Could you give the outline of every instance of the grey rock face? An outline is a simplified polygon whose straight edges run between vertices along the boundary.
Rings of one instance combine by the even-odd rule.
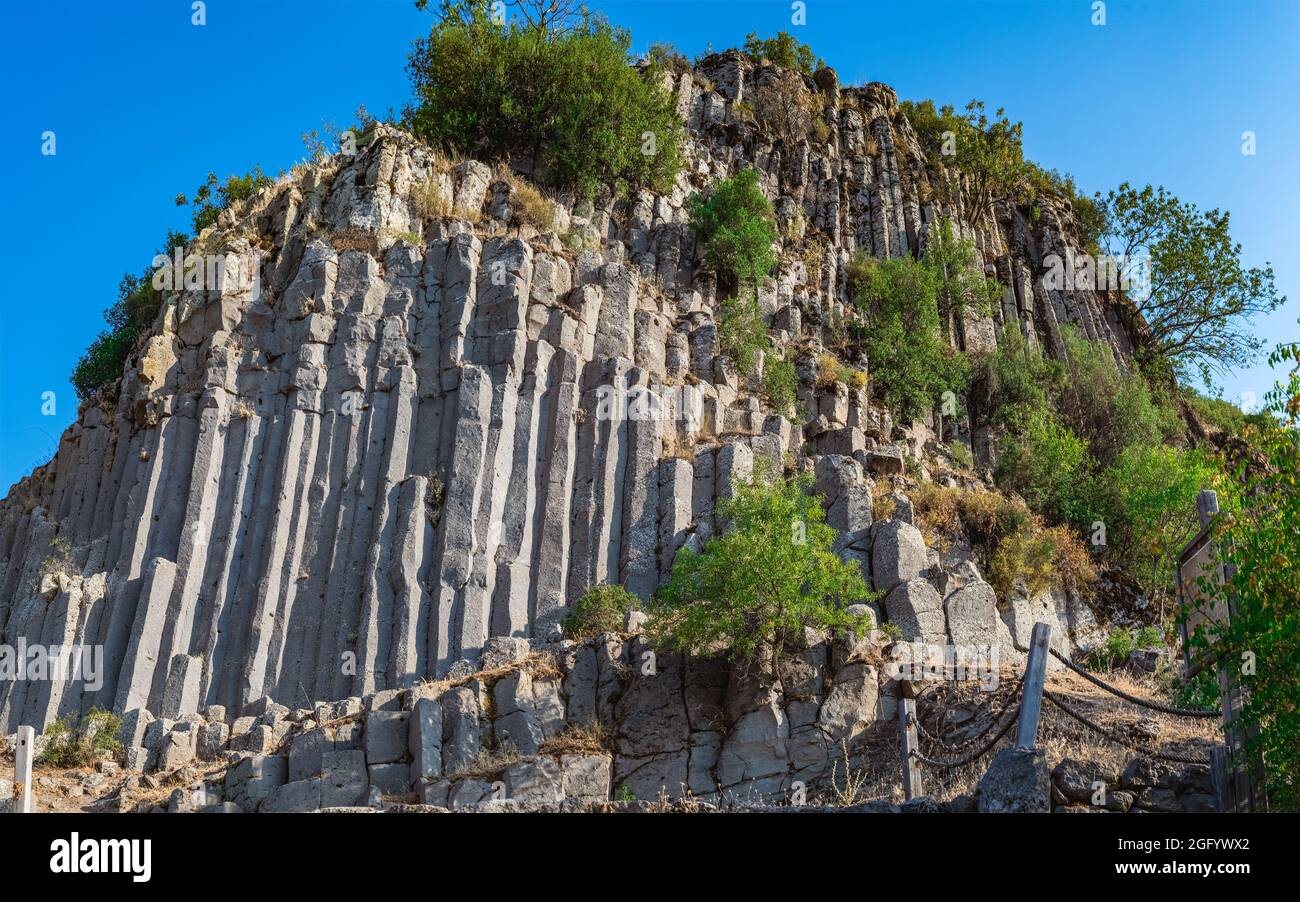
[[[235,749],[266,753],[286,737],[274,719],[241,729],[234,716],[262,718],[278,706],[380,694],[517,660],[532,639],[550,639],[562,611],[594,584],[622,583],[644,598],[666,577],[681,546],[697,548],[718,528],[714,508],[760,462],[798,458],[805,439],[882,475],[905,468],[890,414],[844,384],[816,386],[809,371],[798,388],[813,417],[806,430],[777,418],[719,353],[717,276],[702,266],[686,220],[684,180],[663,194],[643,192],[626,213],[613,202],[555,203],[557,219],[599,246],[579,251],[512,219],[518,199],[482,161],[462,160],[449,169],[409,136],[382,125],[364,149],[277,180],[213,226],[205,246],[256,261],[257,282],[165,292],[154,328],[130,354],[116,390],[82,406],[51,461],[12,487],[0,506],[0,618],[7,643],[101,645],[107,665],[102,688],[0,681],[0,734],[98,705],[179,716],[215,707],[229,712]],[[1033,278],[1046,254],[1071,252],[1076,231],[1067,206],[1045,199],[1035,220],[1014,209],[1004,222],[969,223],[949,203],[922,198],[927,178],[904,177],[923,157],[891,91],[879,85],[835,90],[856,102],[827,106],[828,142],[799,137],[777,154],[754,129],[716,129],[752,91],[753,65],[736,54],[720,54],[698,70],[667,77],[689,133],[687,171],[709,182],[755,167],[789,226],[825,241],[821,279],[811,279],[800,249],[789,245],[759,299],[781,345],[820,341],[827,316],[849,304],[839,266],[854,249],[882,258],[918,253],[938,217],[954,217],[1014,290],[995,317],[1052,357],[1064,356],[1061,328],[1068,321],[1127,360],[1134,345],[1106,294],[1047,290]],[[856,538],[837,550],[865,561],[882,591],[912,581],[926,565],[923,547],[905,522],[880,525],[871,552]],[[663,395],[698,388],[699,399],[663,417],[597,417],[597,398],[618,381]],[[598,662],[594,707],[583,675],[564,698],[580,715],[609,719],[623,684],[610,655]],[[860,532],[871,525],[870,494],[860,480],[828,498],[828,516],[841,531]],[[954,339],[973,354],[994,347],[996,319],[968,309]],[[54,538],[69,547],[69,573],[40,578]],[[447,215],[425,217],[414,196],[427,188]],[[1078,632],[1082,608],[1052,612]],[[133,735],[130,747],[158,748]]]

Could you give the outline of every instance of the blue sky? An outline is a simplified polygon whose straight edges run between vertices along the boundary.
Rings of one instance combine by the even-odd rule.
[[[301,133],[330,119],[346,125],[359,103],[376,112],[401,108],[409,93],[403,65],[410,44],[432,21],[409,0],[209,1],[206,26],[194,27],[186,0],[145,0],[137,3],[13,4],[0,43],[6,139],[0,146],[6,205],[0,235],[0,490],[52,456],[59,434],[76,416],[76,400],[67,375],[97,332],[123,272],[144,270],[167,229],[188,229],[188,213],[172,204],[177,192],[191,193],[210,169],[223,176],[260,164],[272,174],[304,157]],[[1177,0],[1107,3],[1105,26],[1093,26],[1091,0],[1003,2],[841,2],[806,0],[806,25],[792,26],[789,1],[597,0],[593,5],[633,31],[636,50],[667,40],[689,56],[740,44],[747,33],[792,30],[838,71],[842,83],[887,82],[902,96],[962,104],[976,96],[1025,123],[1026,154],[1044,166],[1071,172],[1085,191],[1106,190],[1124,181],[1164,184],[1186,201],[1231,210],[1233,232],[1251,266],[1270,260],[1289,304],[1257,326],[1269,343],[1300,339],[1300,229],[1300,2]],[[1262,363],[1223,381],[1227,397],[1268,391],[1273,377]],[[1256,132],[1258,154],[1242,156],[1241,133]],[[41,134],[56,132],[57,155],[41,155]],[[43,392],[55,392],[55,414],[43,414]]]

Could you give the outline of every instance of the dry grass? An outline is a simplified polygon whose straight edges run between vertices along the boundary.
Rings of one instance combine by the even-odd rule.
[[[502,164],[497,168],[496,177],[510,186],[511,192],[510,200],[512,205],[514,218],[517,222],[531,225],[544,233],[553,230],[555,221],[555,204],[537,188]]]
[[[355,228],[349,228],[332,233],[329,237],[329,241],[336,251],[341,253],[351,250],[362,251],[376,257],[379,257],[379,242],[377,236],[364,230]]]
[[[438,183],[431,179],[418,182],[412,189],[410,198],[421,218],[425,220],[440,219],[450,216],[452,209],[451,200],[442,192]]]
[[[873,520],[880,521],[892,519],[896,511],[896,503],[892,496],[894,489],[893,481],[885,476],[875,482],[872,487],[873,515]]]
[[[596,722],[584,726],[570,725],[560,734],[545,740],[540,747],[539,753],[552,756],[571,755],[590,755],[613,754],[615,737],[612,730],[602,723]]]

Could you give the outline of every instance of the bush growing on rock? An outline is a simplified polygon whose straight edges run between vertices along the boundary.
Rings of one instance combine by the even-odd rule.
[[[873,383],[880,388],[884,402],[897,411],[905,422],[917,419],[936,406],[944,392],[962,393],[967,381],[969,368],[966,356],[954,350],[942,339],[937,301],[940,280],[933,267],[907,256],[878,261],[861,254],[854,262],[853,297],[868,322],[865,343]]]
[[[750,283],[756,302],[761,281],[775,265],[777,258],[773,245],[778,236],[772,204],[759,186],[758,171],[747,168],[718,183],[706,194],[694,194],[688,200],[688,210],[691,226],[697,236],[706,262],[721,274],[729,277],[739,285]]]
[[[153,271],[147,268],[139,276],[127,272],[120,281],[117,301],[103,313],[109,328],[94,340],[75,366],[70,380],[79,399],[84,399],[118,379],[137,337],[151,328],[162,299],[161,292],[153,286]],[[184,247],[189,239],[183,234],[169,231],[165,241],[156,254],[168,256],[178,247]]]
[[[643,187],[668,188],[682,165],[679,144],[682,127],[672,99],[651,74],[644,75],[630,65],[630,34],[593,15],[494,20],[488,0],[467,0],[443,5],[440,18],[427,37],[417,40],[407,63],[416,99],[406,116],[415,134],[433,145],[454,146],[473,156],[499,158],[507,155],[547,183],[591,195],[607,183],[624,190]]]
[[[824,60],[816,56],[809,46],[800,42],[787,32],[779,31],[774,37],[763,39],[754,31],[747,35],[743,47],[744,51],[756,65],[767,63],[784,68],[796,69],[810,76],[816,69],[824,67]]]
[[[743,373],[749,373],[755,366],[758,354],[770,349],[766,325],[757,302],[749,297],[734,297],[723,300],[718,326],[719,340],[722,351],[732,359]]]
[[[568,638],[578,640],[590,638],[604,633],[621,631],[624,627],[626,613],[640,608],[641,600],[620,585],[603,584],[591,588],[574,603],[561,622],[563,633]]]
[[[92,765],[102,753],[119,751],[121,745],[117,737],[121,727],[121,718],[112,712],[93,706],[78,722],[76,716],[71,714],[49,724],[45,731],[46,745],[41,757],[41,762],[56,767],[72,767]]]
[[[850,605],[875,599],[856,564],[844,562],[831,550],[837,532],[826,524],[820,497],[808,494],[811,476],[778,479],[761,472],[750,479],[736,483],[733,496],[718,503],[718,521],[731,524],[725,531],[710,538],[699,553],[683,547],[676,557],[669,582],[650,600],[647,631],[657,643],[689,653],[708,655],[724,654],[736,660],[751,660],[764,649],[778,649],[803,636],[804,628],[849,629],[863,626],[846,610]]]
[[[789,416],[795,405],[799,381],[797,370],[793,361],[783,358],[769,358],[765,364],[762,382],[763,391],[773,409],[784,416]]]

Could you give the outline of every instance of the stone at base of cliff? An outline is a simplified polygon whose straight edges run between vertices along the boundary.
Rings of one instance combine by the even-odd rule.
[[[980,813],[1049,813],[1051,809],[1051,785],[1050,770],[1042,753],[1018,749],[1004,749],[996,755],[978,785],[978,809]]]

